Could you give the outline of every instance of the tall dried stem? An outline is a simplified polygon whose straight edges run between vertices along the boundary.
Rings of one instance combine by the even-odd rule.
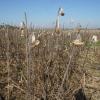
[[[30,49],[28,38],[28,34],[27,23],[27,16],[25,12],[25,28],[26,42],[26,62],[27,76],[27,93],[26,97],[27,95],[26,100],[32,100],[31,97],[31,91],[30,84],[31,86],[30,81],[30,65],[29,61]]]
[[[5,35],[6,37],[7,42],[6,40],[7,44],[7,50],[6,54],[7,58],[7,71],[8,73],[7,78],[8,86],[7,90],[8,88],[7,93],[7,100],[10,100],[10,96],[9,98],[10,94],[10,89],[9,88],[10,82],[9,78],[10,80],[10,66],[9,59],[10,61],[9,50],[9,40],[8,31],[8,27]]]

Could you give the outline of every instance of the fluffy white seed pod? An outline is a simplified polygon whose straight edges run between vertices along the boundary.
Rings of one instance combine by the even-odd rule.
[[[95,43],[99,40],[98,39],[96,35],[93,35],[92,38],[92,42]]]
[[[78,34],[76,38],[73,42],[74,45],[79,46],[83,45],[85,43],[81,41],[83,40],[82,39],[80,34]]]
[[[59,8],[58,13],[59,15],[64,16],[64,12],[63,8]]]
[[[34,31],[31,36],[32,36],[31,39],[32,37],[32,41],[30,42],[34,43],[36,39],[35,38]]]
[[[36,40],[35,45],[36,46],[40,44],[40,41],[38,40]]]
[[[36,39],[35,38],[34,32],[29,35],[29,40],[28,38],[29,42],[30,43],[34,43]]]
[[[22,28],[21,33],[21,37],[25,36],[24,35],[24,30]]]
[[[77,39],[73,41],[73,44],[77,46],[85,45],[83,44],[85,43]]]
[[[41,43],[39,42],[41,41],[37,40],[30,46],[33,48],[36,46],[37,46]]]

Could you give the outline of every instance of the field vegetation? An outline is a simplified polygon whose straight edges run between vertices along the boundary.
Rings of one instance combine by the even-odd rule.
[[[4,97],[5,99],[6,100],[100,100],[100,30],[98,29],[81,29],[78,31],[74,29],[68,30],[62,30],[59,34],[54,31],[54,29],[41,29],[27,28],[27,20],[23,28],[12,26],[7,25],[3,25],[0,29],[0,95]],[[96,35],[98,40],[96,42],[92,40],[93,35]],[[79,34],[81,37],[80,41],[76,41]],[[81,95],[81,99],[79,99],[80,97]]]

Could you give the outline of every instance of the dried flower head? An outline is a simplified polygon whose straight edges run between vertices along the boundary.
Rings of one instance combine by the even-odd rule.
[[[33,47],[37,46],[41,43],[39,42],[41,41],[37,40],[30,46]]]
[[[22,29],[21,32],[21,37],[25,36],[24,35],[24,29]]]
[[[31,42],[34,43],[36,39],[35,38],[34,31],[31,36]]]
[[[35,46],[39,45],[40,41],[38,40],[35,41]]]
[[[98,39],[96,35],[93,35],[92,38],[92,42],[94,43],[98,42]]]
[[[63,8],[59,8],[58,13],[59,15],[64,16],[64,12]]]
[[[79,46],[84,45],[84,42],[83,42],[78,39],[77,39],[73,41],[73,43],[75,46]]]

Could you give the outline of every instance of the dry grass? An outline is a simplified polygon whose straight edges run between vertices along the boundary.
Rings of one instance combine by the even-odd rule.
[[[73,39],[74,41],[77,34],[72,29],[70,37],[69,34],[68,36],[69,31],[65,31],[60,34],[55,34],[57,33],[52,32],[52,30],[46,30],[45,32],[38,30],[34,30],[30,31],[25,29],[24,34],[24,36],[21,36],[21,30],[16,28],[12,29],[8,28],[8,33],[6,28],[2,29],[0,29],[0,78],[0,93],[8,100],[13,100],[11,99],[18,100],[69,100],[73,100],[74,95],[77,91],[79,88],[83,87],[86,94],[89,99],[89,97],[93,98],[90,100],[99,100],[100,94],[100,90],[96,89],[95,84],[97,87],[100,83],[100,81],[97,81],[100,76],[100,46],[98,45],[91,46],[91,45],[88,46],[91,35],[95,33],[96,34],[100,37],[100,34],[96,31],[87,30],[87,31],[83,30],[80,32],[82,37],[82,41],[84,41],[84,45],[80,46],[73,45]],[[36,40],[39,40],[40,42],[38,45],[34,46],[28,45],[29,41],[28,40],[29,34],[33,31],[35,32]],[[91,85],[95,87],[93,88],[92,89],[86,85]],[[84,77],[84,73],[85,75],[85,80]],[[94,84],[95,85],[91,84],[94,82]],[[26,94],[27,94],[27,98],[26,99]],[[95,90],[95,94],[93,94],[94,92]],[[97,79],[93,78],[96,77]]]

